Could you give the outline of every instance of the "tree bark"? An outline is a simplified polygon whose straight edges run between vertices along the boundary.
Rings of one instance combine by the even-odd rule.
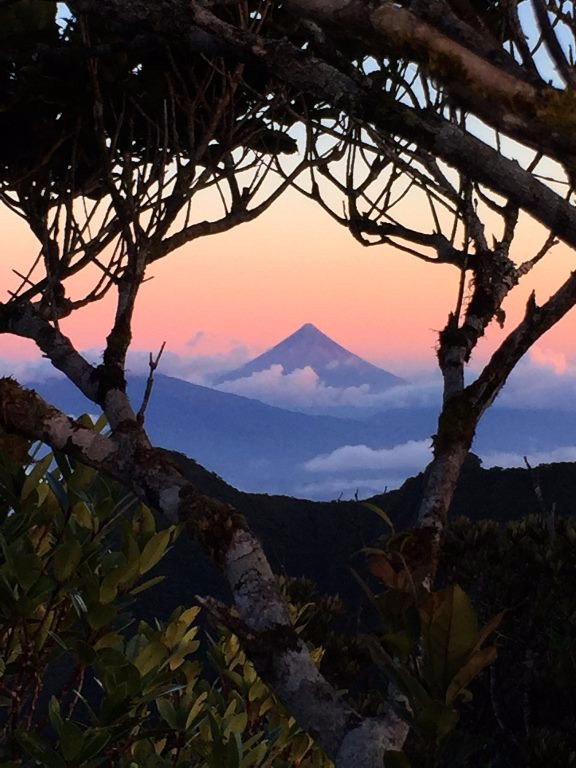
[[[385,749],[401,749],[408,727],[393,714],[377,718],[363,719],[318,671],[307,648],[293,628],[270,567],[260,544],[248,529],[245,520],[229,505],[199,493],[187,480],[165,451],[147,447],[144,439],[131,444],[127,433],[119,442],[83,427],[44,401],[33,391],[24,389],[12,379],[0,379],[0,426],[8,432],[38,440],[120,481],[145,503],[160,512],[172,523],[182,521],[224,573],[230,587],[238,617],[233,626],[261,676],[300,724],[341,768],[355,764],[371,768],[381,768]]]

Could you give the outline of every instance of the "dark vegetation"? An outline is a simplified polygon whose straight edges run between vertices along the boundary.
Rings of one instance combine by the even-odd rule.
[[[208,473],[182,454],[170,454],[190,479],[205,492],[223,499],[244,513],[268,552],[275,572],[312,580],[322,592],[342,594],[348,598],[357,595],[356,585],[349,572],[349,566],[356,562],[363,548],[372,544],[388,532],[386,524],[375,514],[356,501],[312,502],[289,497],[241,493],[214,474]],[[478,459],[471,454],[466,464],[457,489],[451,512],[453,518],[466,517],[475,522],[486,518],[502,523],[518,520],[521,516],[542,514],[542,504],[533,487],[538,486],[547,510],[554,510],[556,517],[571,517],[576,510],[576,466],[569,463],[543,465],[531,471],[524,469],[483,469]],[[425,477],[421,474],[404,482],[402,488],[373,497],[370,501],[386,511],[398,530],[414,526]],[[196,582],[197,572],[189,577],[185,573],[190,567],[189,552],[194,545],[183,538],[172,552],[175,568],[167,568],[167,578],[182,595]],[[220,594],[223,587],[216,571],[198,548],[195,562],[205,578],[212,576],[208,584]]]
[[[403,756],[388,755],[387,766],[479,768],[483,766],[575,766],[576,740],[571,715],[575,707],[576,667],[573,650],[576,636],[576,524],[569,505],[576,479],[574,465],[553,465],[532,471],[483,470],[472,456],[460,484],[463,499],[485,489],[470,519],[457,513],[446,532],[435,593],[415,593],[410,583],[417,568],[409,542],[414,532],[398,519],[393,534],[375,510],[352,502],[318,504],[281,497],[243,495],[180,454],[171,456],[207,492],[250,510],[251,522],[271,551],[296,626],[316,656],[324,673],[366,714],[377,714],[384,701],[392,654],[402,662],[396,683],[411,696],[413,730]],[[175,527],[158,531],[153,514],[113,482],[59,455],[37,459],[32,473],[20,446],[4,444],[0,468],[1,544],[0,569],[0,656],[2,660],[0,699],[1,760],[3,766],[134,766],[326,768],[331,764],[295,724],[254,671],[233,634],[204,613],[188,596],[220,588],[208,562]],[[391,515],[417,497],[422,477],[410,479],[401,489],[373,500]],[[490,519],[474,514],[490,496],[499,500]],[[424,648],[424,667],[413,666],[416,643]],[[454,649],[452,643],[469,643],[471,651]],[[478,672],[489,663],[491,667],[467,688]],[[194,558],[196,569],[179,567]]]

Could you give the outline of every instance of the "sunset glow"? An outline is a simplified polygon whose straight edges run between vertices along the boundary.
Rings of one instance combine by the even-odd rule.
[[[242,344],[248,354],[255,354],[278,342],[305,322],[312,322],[337,341],[370,360],[386,367],[433,364],[437,330],[442,328],[457,296],[458,274],[454,267],[428,265],[383,245],[365,249],[310,202],[291,192],[261,218],[221,235],[194,241],[149,268],[149,279],[142,288],[136,312],[133,348],[154,352],[165,339],[170,351],[182,355],[225,353]],[[480,344],[474,360],[483,360],[520,318],[530,291],[535,287],[537,301],[542,303],[574,266],[569,249],[560,245],[539,265],[506,305],[507,319],[505,330],[494,327]],[[35,242],[22,221],[4,210],[0,214],[5,256],[0,271],[2,288],[13,288],[18,280],[9,270],[16,262],[23,271],[36,254]],[[112,295],[61,323],[79,349],[101,349],[111,321],[114,305]],[[535,360],[550,360],[561,354],[571,357],[576,319],[571,314],[540,342]],[[515,248],[518,259],[530,258],[541,245],[545,235],[535,223],[526,221]],[[37,354],[32,344],[5,336],[0,339],[0,351],[4,357],[30,357]]]

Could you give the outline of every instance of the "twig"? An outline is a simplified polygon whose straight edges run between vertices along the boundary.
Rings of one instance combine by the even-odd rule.
[[[154,380],[154,373],[157,368],[165,347],[166,343],[164,340],[156,357],[154,359],[151,352],[149,356],[149,369],[150,369],[141,406],[137,414],[137,423],[141,426],[143,425],[146,411],[152,391]]]
[[[533,468],[525,455],[524,462],[529,473],[537,503],[543,518],[545,522],[550,542],[553,543],[555,538],[555,522],[556,502],[548,505],[545,501],[540,482],[539,474]]]

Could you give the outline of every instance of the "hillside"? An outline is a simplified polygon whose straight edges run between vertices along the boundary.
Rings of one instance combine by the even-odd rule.
[[[306,414],[267,405],[255,400],[215,390],[158,374],[146,418],[146,427],[155,444],[193,457],[208,469],[218,473],[232,485],[245,491],[274,493],[321,500],[370,496],[389,488],[399,487],[406,477],[415,474],[427,464],[427,447],[436,425],[436,408],[400,408],[387,410],[366,421]],[[509,451],[521,455],[573,444],[576,431],[576,412],[515,410],[493,407],[486,415],[479,428],[474,449],[481,455],[496,451]],[[62,376],[33,384],[43,396],[68,413],[94,412],[96,407]],[[369,458],[365,466],[345,461],[334,462],[333,468],[315,470],[307,463],[318,456],[326,457],[346,446],[367,446],[361,450]],[[136,404],[140,402],[145,382],[144,377],[130,377],[129,389]],[[390,451],[387,466],[379,457],[378,450],[405,447],[406,456],[400,463]]]
[[[359,588],[350,571],[350,566],[361,562],[363,548],[389,532],[378,516],[358,502],[313,502],[282,496],[241,493],[181,455],[174,458],[188,476],[205,492],[219,496],[244,513],[261,540],[275,572],[310,578],[325,592],[338,593],[355,602],[359,599]],[[490,518],[503,521],[541,512],[532,483],[538,478],[546,505],[551,509],[554,504],[556,516],[570,516],[576,512],[576,465],[565,463],[542,466],[532,474],[525,469],[482,469],[476,457],[471,456],[464,469],[451,510],[451,517],[467,516],[473,519]],[[172,606],[183,602],[190,593],[207,592],[224,596],[225,590],[221,577],[195,545],[182,536],[170,554],[165,571],[168,581],[148,594],[150,610],[167,611],[170,605],[164,600],[169,593]],[[370,500],[386,511],[399,529],[414,524],[425,475],[420,474],[405,482],[400,489],[377,496]]]

